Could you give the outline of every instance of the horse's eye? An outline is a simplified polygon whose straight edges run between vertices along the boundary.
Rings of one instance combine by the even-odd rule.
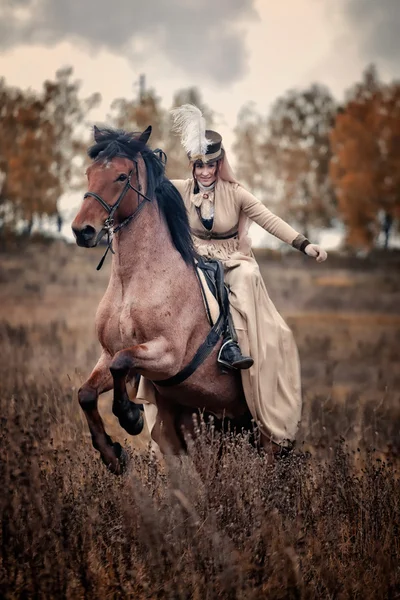
[[[128,177],[127,176],[126,174],[120,174],[116,181],[126,181]]]

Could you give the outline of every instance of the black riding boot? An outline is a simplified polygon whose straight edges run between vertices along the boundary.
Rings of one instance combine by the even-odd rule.
[[[228,324],[222,345],[219,352],[217,361],[223,367],[231,369],[249,369],[254,363],[253,359],[249,356],[243,356],[238,343],[236,331],[234,327],[232,318],[229,312],[228,320]]]

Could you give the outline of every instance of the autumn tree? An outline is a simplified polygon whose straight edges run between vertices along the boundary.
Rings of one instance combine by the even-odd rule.
[[[151,143],[153,147],[159,146],[163,143],[165,135],[166,111],[161,105],[161,100],[156,94],[155,90],[142,88],[137,98],[130,99],[120,98],[114,100],[111,106],[110,122],[114,127],[128,131],[144,131],[150,124],[152,127]]]
[[[54,81],[45,81],[43,88],[43,100],[46,107],[46,115],[54,130],[54,143],[52,148],[53,158],[53,167],[59,184],[61,193],[73,189],[81,188],[84,176],[82,164],[85,159],[88,142],[87,129],[87,118],[91,110],[97,106],[101,100],[100,94],[95,93],[86,98],[80,98],[80,81],[72,80],[73,70],[70,66],[58,70]]]
[[[47,118],[45,102],[42,97],[31,92],[26,92],[10,87],[2,80],[0,84],[0,127],[2,134],[0,138],[0,167],[2,183],[0,194],[0,231],[15,227],[17,223],[23,221],[30,230],[35,215],[54,215],[57,211],[57,200],[60,190],[56,175],[51,168],[52,160],[52,150],[55,138],[54,126]]]
[[[78,96],[80,83],[71,81],[72,69],[62,69],[57,74],[54,82],[46,81],[41,92],[24,91],[7,86],[3,79],[0,83],[0,128],[2,133],[0,140],[0,232],[24,225],[27,232],[31,230],[35,218],[39,219],[44,216],[58,217],[58,201],[61,195],[74,184],[74,166],[78,157],[84,155],[86,144],[82,144],[82,132],[77,131],[78,126],[83,123],[87,113],[99,99],[97,95],[85,101],[81,101]]]
[[[394,219],[400,216],[400,83],[382,84],[379,79],[376,70],[373,66],[366,70],[361,81],[348,92],[346,104],[341,109],[331,134],[331,141],[333,153],[330,171],[336,190],[339,209],[347,229],[347,241],[350,245],[358,247],[371,247],[376,241],[382,225],[378,220],[381,214],[388,241],[390,228]]]
[[[257,112],[253,103],[243,106],[238,115],[237,125],[235,129],[235,141],[233,145],[233,150],[236,160],[236,164],[235,173],[238,179],[261,200],[267,202],[271,194],[272,184],[270,180],[271,172],[268,166],[268,158],[265,154],[264,149],[267,136],[267,127],[266,120]]]
[[[243,108],[239,114],[238,124],[235,130],[236,138],[234,148],[237,161],[236,171],[241,181],[258,195],[261,200],[269,204],[276,204],[276,211],[297,224],[306,236],[310,226],[324,226],[330,224],[335,214],[335,200],[329,176],[330,147],[329,132],[335,117],[336,108],[334,100],[328,90],[322,86],[314,85],[303,91],[291,90],[275,102],[268,117],[262,118],[251,105]]]
[[[167,156],[166,174],[170,179],[188,177],[188,160],[184,150],[181,145],[179,136],[172,131],[172,120],[168,110],[162,106],[161,101],[154,90],[142,86],[137,97],[132,99],[121,98],[114,101],[111,106],[110,122],[115,127],[129,131],[142,131],[150,124],[153,129],[149,143],[152,148],[161,148]],[[208,127],[212,127],[213,119],[213,112],[203,102],[197,88],[186,88],[175,93],[171,108],[187,103],[195,104],[202,110]]]

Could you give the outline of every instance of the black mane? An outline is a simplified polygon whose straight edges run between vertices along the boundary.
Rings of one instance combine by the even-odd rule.
[[[126,158],[130,160],[135,160],[138,153],[140,153],[145,163],[147,174],[147,188],[146,195],[151,199],[156,198],[159,209],[169,229],[173,243],[186,263],[193,264],[193,259],[195,254],[185,205],[180,194],[173,185],[166,177],[164,164],[146,144],[138,139],[139,133],[128,133],[122,130],[106,128],[99,129],[95,128],[95,135],[96,143],[88,149],[88,156],[95,161],[100,160],[111,160],[116,157]]]

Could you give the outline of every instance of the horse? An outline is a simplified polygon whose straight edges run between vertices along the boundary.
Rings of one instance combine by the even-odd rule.
[[[99,395],[113,389],[113,412],[122,427],[131,435],[138,435],[144,427],[142,410],[128,397],[127,382],[134,384],[139,376],[145,378],[153,388],[157,415],[150,432],[151,437],[158,445],[163,455],[185,453],[184,431],[193,432],[193,414],[201,412],[215,416],[217,420],[231,419],[236,424],[251,422],[251,416],[245,400],[240,373],[236,371],[221,372],[216,356],[223,341],[220,337],[210,353],[194,372],[183,381],[173,378],[188,366],[210,332],[210,323],[207,317],[185,205],[179,193],[165,175],[165,165],[161,156],[147,145],[150,128],[141,133],[94,127],[94,144],[87,150],[92,162],[87,170],[88,190],[71,226],[78,246],[94,248],[107,233],[112,253],[112,263],[109,283],[96,313],[96,329],[102,352],[91,374],[78,391],[78,400],[87,420],[94,447],[112,473],[121,474],[127,455],[119,444],[113,442],[106,432],[97,406]],[[162,385],[165,380],[173,385]]]

